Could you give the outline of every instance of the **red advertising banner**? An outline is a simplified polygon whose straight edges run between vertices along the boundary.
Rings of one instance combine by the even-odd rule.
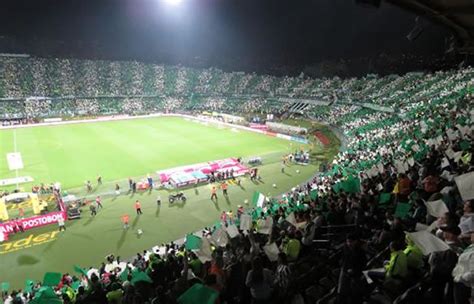
[[[56,212],[51,212],[47,214],[43,215],[35,216],[23,219],[13,220],[0,224],[0,232],[7,235],[14,232],[17,225],[22,225],[24,230],[27,230],[51,224],[57,223],[61,217],[64,221],[67,219],[67,215],[65,211],[58,211]]]

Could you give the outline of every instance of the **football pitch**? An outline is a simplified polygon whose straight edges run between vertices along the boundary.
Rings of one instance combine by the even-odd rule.
[[[160,117],[106,122],[99,122],[0,130],[0,179],[14,177],[15,173],[8,170],[5,154],[16,150],[22,154],[25,168],[19,171],[19,176],[30,176],[35,179],[35,183],[23,185],[28,192],[33,184],[59,182],[69,193],[81,197],[85,196],[84,182],[89,179],[94,185],[93,193],[88,194],[92,200],[97,195],[103,196],[104,209],[99,209],[96,217],[91,217],[88,208],[83,209],[82,219],[67,221],[67,232],[57,233],[57,225],[47,226],[12,236],[8,242],[0,245],[0,282],[9,282],[15,288],[22,288],[26,279],[41,280],[45,272],[72,272],[73,265],[98,267],[106,255],[113,253],[127,259],[137,253],[157,245],[184,237],[186,233],[196,231],[217,222],[221,211],[234,210],[252,197],[253,192],[257,190],[267,195],[277,195],[310,178],[318,170],[319,161],[313,161],[307,166],[291,165],[281,174],[281,157],[285,154],[300,148],[301,144],[252,132],[196,122],[177,117]],[[217,204],[210,201],[210,184],[184,190],[188,198],[186,203],[168,204],[167,200],[170,190],[156,190],[133,194],[122,191],[122,195],[115,195],[113,190],[116,183],[128,190],[127,178],[140,179],[159,170],[232,157],[248,157],[261,156],[264,164],[259,167],[262,182],[253,182],[246,178],[242,179],[241,185],[230,185],[228,198],[223,197],[219,191]],[[120,219],[123,214],[130,214],[130,230],[123,230]],[[138,199],[142,204],[143,215],[135,216],[134,203]],[[96,178],[100,174],[105,183],[97,187]],[[155,201],[159,195],[164,201],[159,208]],[[142,235],[137,234],[138,229],[143,231]],[[316,145],[312,149],[322,149]]]

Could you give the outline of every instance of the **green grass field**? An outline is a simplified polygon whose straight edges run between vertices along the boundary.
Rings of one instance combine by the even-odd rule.
[[[71,272],[74,264],[86,267],[99,265],[107,254],[113,253],[126,259],[141,251],[162,243],[181,238],[188,232],[196,231],[216,222],[223,210],[234,210],[257,190],[269,195],[277,195],[310,178],[318,168],[319,160],[305,166],[293,165],[287,168],[285,173],[280,172],[282,155],[301,146],[284,140],[246,131],[235,131],[173,117],[162,117],[130,120],[28,128],[13,130],[0,130],[0,178],[14,177],[16,173],[8,171],[5,154],[14,150],[14,136],[16,136],[17,150],[22,153],[25,169],[20,171],[20,176],[31,175],[37,183],[59,181],[68,192],[80,196],[85,196],[83,182],[89,179],[95,184],[96,175],[101,174],[105,183],[95,188],[91,198],[99,194],[105,196],[104,207],[95,218],[91,217],[88,210],[84,210],[82,219],[66,222],[67,232],[51,234],[58,227],[48,226],[13,236],[9,242],[0,246],[0,282],[10,282],[14,288],[22,287],[25,279],[40,280],[46,271]],[[189,200],[184,204],[169,205],[166,201],[169,192],[165,190],[116,196],[110,194],[117,181],[125,186],[127,176],[138,178],[162,169],[237,156],[262,156],[264,164],[260,168],[262,182],[256,183],[244,178],[240,187],[236,185],[230,186],[228,200],[221,195],[216,205],[210,201],[210,185],[184,190]],[[119,217],[124,214],[131,214],[131,229],[123,231]],[[135,216],[133,203],[137,198],[142,202],[143,216]],[[158,194],[165,202],[158,208],[155,201]],[[137,228],[145,231],[140,238],[136,233]],[[27,191],[32,185],[24,185]],[[272,188],[274,182],[278,187]]]

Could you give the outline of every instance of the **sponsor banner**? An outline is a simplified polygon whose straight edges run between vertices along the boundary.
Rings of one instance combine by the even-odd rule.
[[[298,127],[296,126],[278,123],[272,122],[266,122],[266,126],[267,125],[269,129],[276,131],[285,132],[295,133],[299,134],[303,133],[307,133],[307,128]]]
[[[293,136],[292,138],[291,136],[291,140],[296,142],[304,144],[308,144],[308,140],[304,138],[298,137]]]
[[[288,135],[277,133],[276,132],[276,137],[279,138],[281,138],[287,140],[292,140],[292,137]]]
[[[62,120],[62,118],[47,118],[43,120],[45,124],[46,123],[59,122],[63,121]]]
[[[277,137],[277,133],[273,132],[267,131],[264,133],[269,136],[276,137]]]
[[[56,211],[58,212],[53,212],[43,215],[36,216],[28,218],[22,219],[17,220],[18,225],[22,225],[24,230],[27,230],[51,224],[57,223],[60,218],[66,220],[67,218],[66,213],[62,211]],[[0,233],[4,233],[8,234],[14,231],[13,226],[14,228],[14,221],[10,221],[5,223],[0,224]]]
[[[268,126],[264,124],[252,123],[250,123],[249,126],[250,128],[260,130],[264,130],[264,131],[268,130]]]
[[[7,129],[26,128],[46,126],[60,125],[71,124],[77,124],[94,122],[107,121],[126,120],[146,118],[164,116],[166,116],[160,113],[156,113],[152,114],[136,116],[120,115],[109,116],[105,116],[89,119],[59,121],[55,122],[45,122],[34,124],[15,125],[1,126],[0,124],[0,129]],[[173,116],[172,114],[168,116]]]
[[[267,135],[291,141],[295,141],[294,140],[292,136],[279,133],[276,133],[253,128],[234,124],[226,123],[222,123],[220,124],[224,125],[238,129],[240,129],[253,132]],[[201,117],[195,117],[187,115],[175,114],[168,114],[166,115],[162,115],[165,116],[180,117],[192,119],[199,121],[210,122],[216,122],[207,118]],[[298,142],[306,144],[310,142],[305,139],[299,138],[298,137]]]
[[[245,120],[246,119],[240,116],[231,115],[223,113],[219,113],[220,116],[227,122],[244,122]]]

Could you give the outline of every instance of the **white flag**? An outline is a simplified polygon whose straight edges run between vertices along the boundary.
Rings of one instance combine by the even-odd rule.
[[[448,148],[445,152],[445,153],[448,158],[453,159],[454,157],[454,150],[453,152],[452,148]]]
[[[273,243],[265,245],[263,248],[264,251],[268,258],[271,262],[277,261],[279,252],[280,252],[276,244],[273,241]]]
[[[199,250],[199,251],[196,252],[196,254],[198,258],[202,263],[206,263],[207,262],[212,261],[212,252],[211,245],[208,239],[209,238],[202,238],[201,246]]]
[[[442,160],[441,167],[443,169],[449,166],[450,165],[449,161],[445,156]]]
[[[296,226],[296,221],[295,216],[293,212],[292,212],[286,217],[286,221],[287,221],[294,226]]]
[[[431,201],[425,202],[425,206],[426,204],[428,214],[434,217],[438,218],[442,216],[449,211],[444,202],[445,201],[439,200],[435,200],[437,201]]]
[[[265,234],[270,234],[272,230],[273,226],[273,218],[270,216],[269,216],[264,220],[260,220],[258,223],[258,233]]]
[[[236,226],[237,225],[231,224],[233,225],[229,225],[226,229],[227,232],[230,238],[234,238],[240,234]]]
[[[249,231],[252,227],[252,218],[250,215],[246,214],[242,214],[240,218],[240,230],[245,231]]]
[[[470,200],[474,198],[474,171],[455,177],[454,179],[455,181],[462,198],[465,201]]]
[[[434,252],[440,251],[444,251],[450,249],[449,245],[437,237],[433,235],[426,230],[421,230],[423,231],[419,231],[412,233],[407,233],[413,241],[420,249],[424,255],[428,255]]]
[[[214,233],[212,233],[212,242],[217,246],[221,247],[225,247],[228,243],[229,239],[226,231],[222,228],[222,227],[214,231]]]
[[[474,232],[474,216],[469,216],[471,217],[465,218],[463,221],[462,219],[459,225],[458,225],[463,235],[464,234],[468,234],[472,232]]]

